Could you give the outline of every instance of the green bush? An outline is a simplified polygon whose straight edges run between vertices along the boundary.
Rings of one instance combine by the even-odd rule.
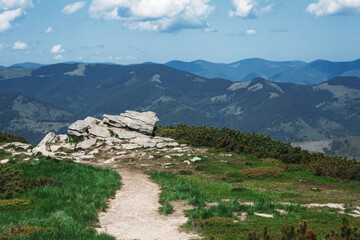
[[[278,177],[282,175],[284,171],[282,168],[276,167],[254,167],[256,168],[251,168],[239,170],[239,173],[244,176],[251,178],[271,177]]]

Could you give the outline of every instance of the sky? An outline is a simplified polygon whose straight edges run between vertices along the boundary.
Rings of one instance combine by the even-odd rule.
[[[123,64],[150,62],[164,63],[173,60],[191,61],[201,59],[213,62],[229,63],[248,58],[262,58],[275,61],[300,60],[309,62],[318,59],[324,59],[332,61],[352,61],[360,58],[360,0],[181,0],[86,0],[82,1],[64,0],[0,0],[0,65],[4,66],[24,62],[34,62],[46,64],[71,61],[92,62],[109,62]]]

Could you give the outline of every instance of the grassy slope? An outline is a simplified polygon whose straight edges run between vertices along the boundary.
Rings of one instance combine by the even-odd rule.
[[[284,224],[297,226],[298,223],[305,219],[309,220],[310,228],[316,232],[318,236],[322,236],[333,229],[339,231],[342,221],[342,215],[335,210],[326,208],[318,209],[307,209],[299,205],[289,206],[273,203],[287,201],[295,204],[310,203],[328,203],[332,202],[345,204],[349,212],[355,204],[359,206],[360,193],[359,182],[353,181],[336,180],[332,178],[316,176],[305,167],[297,165],[289,165],[280,177],[263,177],[249,178],[235,173],[242,169],[275,166],[265,163],[251,155],[246,155],[231,153],[231,156],[214,152],[201,155],[202,160],[192,165],[185,171],[174,168],[169,172],[153,173],[151,178],[163,186],[163,191],[161,197],[161,202],[165,207],[161,210],[166,213],[172,212],[168,201],[179,199],[186,199],[188,203],[198,207],[194,210],[187,212],[191,219],[208,219],[215,216],[230,217],[238,219],[237,213],[246,212],[250,215],[247,219],[232,226],[209,226],[201,229],[200,233],[207,237],[216,237],[222,239],[247,239],[249,231],[255,230],[260,234],[264,225],[268,225],[270,235],[278,235]],[[208,209],[204,207],[206,202],[221,202],[222,199],[230,199],[230,202],[226,202]],[[274,214],[275,218],[264,218],[253,215],[254,212]],[[254,201],[256,206],[244,206],[237,203],[237,199],[244,201]],[[360,226],[360,219],[347,216],[352,226]],[[286,215],[281,215],[274,209],[284,209],[290,213]],[[318,187],[322,191],[311,191],[311,187]],[[192,175],[182,175],[178,173],[191,174]]]
[[[50,159],[42,158],[39,162],[29,161],[33,164],[25,163],[16,163],[10,164],[10,166],[23,171],[23,178],[31,178],[50,177],[56,180],[61,180],[63,184],[59,187],[47,187],[30,189],[15,198],[28,199],[33,203],[25,210],[14,209],[10,211],[0,211],[0,234],[11,227],[15,227],[19,225],[25,226],[35,226],[44,227],[50,231],[41,231],[34,235],[26,237],[21,237],[21,239],[110,239],[113,238],[104,234],[97,235],[93,228],[98,220],[97,215],[99,210],[107,208],[107,199],[114,195],[116,190],[120,188],[120,178],[118,174],[111,170],[98,168],[91,166],[61,162]]]

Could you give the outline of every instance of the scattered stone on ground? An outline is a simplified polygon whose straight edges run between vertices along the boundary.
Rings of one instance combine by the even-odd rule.
[[[255,212],[254,215],[257,216],[267,218],[273,218],[274,216],[272,214],[258,213]]]

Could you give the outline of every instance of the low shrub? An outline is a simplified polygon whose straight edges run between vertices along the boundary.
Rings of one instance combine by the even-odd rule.
[[[346,160],[345,158],[337,157],[324,156],[318,160],[310,162],[310,170],[316,175],[324,176],[328,176],[336,178],[340,178],[352,180],[360,180],[360,163],[355,160]]]
[[[19,170],[14,169],[8,166],[4,167],[0,165],[0,199],[9,199],[14,197],[20,194],[24,191],[23,183],[21,178],[23,173]]]
[[[223,217],[211,217],[213,218],[205,219],[196,219],[192,220],[194,228],[197,229],[201,229],[206,226],[225,226],[227,227],[232,226],[236,223],[235,222],[233,218]]]
[[[16,228],[12,227],[4,232],[5,233],[0,234],[0,240],[5,240],[10,238],[25,237],[38,234],[50,230],[42,227],[32,226],[22,226],[20,225]]]
[[[276,167],[254,167],[256,168],[251,168],[239,170],[239,172],[240,174],[249,178],[253,178],[270,177],[278,177],[282,175],[284,171],[282,168]]]
[[[329,233],[328,232],[325,236],[325,240],[356,240],[360,239],[360,230],[358,227],[354,227],[350,226],[349,222],[344,216],[343,219],[343,223],[341,229],[341,233],[339,234],[334,231],[334,230]]]
[[[274,158],[265,158],[261,159],[262,162],[267,164],[274,165],[281,168],[285,169],[286,168],[286,164],[285,164],[282,162]]]
[[[26,209],[30,207],[32,203],[30,200],[26,199],[18,199],[16,198],[14,199],[0,200],[0,211],[7,211],[22,210]]]
[[[303,220],[296,229],[294,225],[291,225],[289,228],[286,224],[282,228],[280,237],[273,237],[268,235],[268,227],[264,226],[263,234],[258,234],[255,232],[250,232],[247,240],[317,240],[317,234],[309,229],[309,225],[307,221]],[[360,239],[360,230],[358,227],[354,227],[350,226],[349,221],[343,216],[343,223],[339,233],[337,233],[333,230],[325,235],[325,240],[356,240]]]

